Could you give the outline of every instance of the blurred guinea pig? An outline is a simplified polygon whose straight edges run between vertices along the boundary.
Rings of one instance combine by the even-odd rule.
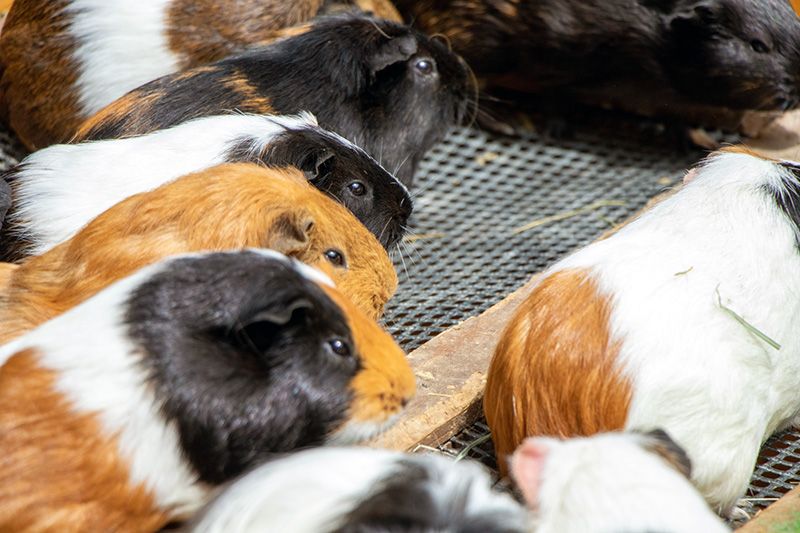
[[[372,319],[380,316],[384,306],[397,287],[397,275],[387,254],[377,241],[347,210],[306,183],[302,173],[293,169],[277,170],[242,163],[223,165],[183,177],[149,192],[138,194],[119,203],[92,221],[74,237],[41,255],[32,257],[11,272],[4,292],[0,293],[0,342],[4,342],[68,310],[117,280],[167,256],[186,252],[236,249],[252,247],[273,249],[323,269],[333,278],[339,290]]]
[[[538,0],[534,2],[515,2],[504,0],[397,0],[396,5],[403,15],[422,31],[446,36],[455,51],[464,57],[490,92],[496,88],[537,94],[546,99],[582,98],[597,103],[613,103],[628,110],[669,116],[692,112],[697,105],[742,110],[787,110],[797,106],[800,96],[800,21],[787,0]]]
[[[535,510],[535,533],[722,533],[731,531],[711,510],[687,478],[691,470],[691,463],[683,450],[661,429],[645,433],[612,433],[566,440],[543,437],[525,439],[510,460],[511,473],[529,506]]]
[[[484,406],[499,458],[507,456],[528,436],[571,437],[621,429],[663,428],[686,451],[693,464],[692,480],[715,510],[728,515],[747,488],[762,443],[773,433],[800,420],[800,395],[796,384],[800,369],[800,338],[797,334],[800,295],[800,164],[766,159],[736,148],[710,155],[683,188],[607,238],[590,244],[548,268],[502,334],[489,369]]]
[[[307,31],[314,17],[344,11],[364,11],[402,23],[402,19],[389,0],[297,0],[278,2],[215,0],[199,2],[192,0],[15,0],[0,35],[0,103],[7,120],[26,145],[33,150],[55,143],[68,141],[83,121],[127,92],[155,79],[180,70],[200,66],[273,40]]]
[[[150,190],[186,174],[227,162],[256,162],[275,167],[293,166],[302,170],[310,183],[347,207],[388,249],[400,241],[412,209],[412,201],[405,186],[362,150],[338,135],[319,128],[313,115],[303,114],[295,117],[235,115],[205,117],[143,136],[75,144],[57,145],[35,152],[6,174],[13,188],[14,203],[0,236],[0,250],[9,253],[2,259],[11,261],[23,259],[22,253],[39,254],[70,238],[92,219],[121,200],[138,193]]]
[[[335,131],[363,148],[410,187],[416,166],[425,152],[445,135],[449,127],[462,121],[467,111],[469,80],[466,64],[438,40],[431,40],[416,30],[392,22],[364,17],[340,16],[319,21],[306,33],[205,66],[160,78],[128,93],[105,108],[82,125],[74,140],[97,140],[141,134],[171,126],[193,118],[237,110],[245,113],[268,114],[291,114],[306,110],[315,114],[323,128]]]
[[[528,514],[510,495],[493,490],[491,478],[479,464],[469,461],[456,462],[442,456],[402,453],[377,449],[332,447],[305,451],[262,465],[220,490],[219,495],[183,529],[196,533],[257,533],[279,531],[285,533],[354,533],[377,532],[410,533],[437,532],[460,533],[521,533],[530,531]]]
[[[77,307],[0,348],[0,450],[5,462],[0,474],[0,528],[4,531],[155,531],[171,520],[185,519],[209,500],[211,488],[239,475],[277,453],[328,443],[351,443],[380,431],[395,419],[414,392],[414,377],[404,355],[389,335],[347,302],[324,275],[272,251],[244,251],[173,257],[119,281]]]

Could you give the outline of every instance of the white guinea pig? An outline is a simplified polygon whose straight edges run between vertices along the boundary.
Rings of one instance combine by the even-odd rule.
[[[35,152],[6,174],[13,190],[13,204],[7,215],[7,226],[0,237],[0,256],[5,260],[20,260],[30,254],[38,255],[73,236],[90,221],[125,198],[153,189],[184,175],[228,162],[253,162],[276,167],[293,166],[302,170],[310,183],[348,208],[388,249],[401,238],[412,209],[412,201],[405,186],[361,149],[337,134],[319,127],[313,114],[303,113],[295,116],[223,115],[200,118],[166,129],[139,136],[73,144],[54,145]],[[0,211],[2,215],[3,196],[0,189]]]
[[[471,461],[455,462],[442,456],[405,454],[393,451],[362,448],[326,448],[305,451],[262,465],[223,489],[216,498],[187,525],[186,530],[199,533],[254,533],[258,532],[307,533],[383,532],[408,533],[440,532],[457,533],[520,533],[529,531],[529,518],[525,509],[507,494],[492,490],[490,477],[480,465]]]
[[[691,466],[683,450],[673,442],[665,432],[658,430],[645,434],[633,432],[600,434],[592,437],[561,440],[545,437],[526,439],[513,455],[511,461],[511,472],[529,505],[536,510],[535,533],[721,533],[731,531],[711,510],[687,479]]]
[[[746,489],[762,443],[773,433],[797,421],[800,410],[800,336],[797,329],[800,310],[800,164],[767,160],[737,148],[710,155],[682,190],[652,208],[612,236],[577,251],[546,271],[505,331],[490,365],[484,407],[500,458],[509,454],[528,436],[575,436],[615,430],[663,428],[685,449],[693,464],[692,480],[715,510],[729,514]]]

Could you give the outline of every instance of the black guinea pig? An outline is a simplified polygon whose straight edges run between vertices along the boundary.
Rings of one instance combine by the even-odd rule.
[[[423,31],[445,35],[455,51],[464,57],[485,85],[487,92],[509,90],[536,94],[546,102],[576,99],[609,103],[634,111],[680,118],[699,105],[740,110],[782,111],[796,107],[800,96],[800,21],[787,0],[538,0],[534,2],[514,2],[506,0],[400,0],[395,3],[403,15]]]
[[[322,273],[270,250],[181,255],[146,268],[112,285],[90,299],[0,348],[0,453],[7,465],[0,473],[0,528],[4,531],[49,531],[55,522],[62,531],[155,531],[171,520],[186,518],[207,502],[212,489],[277,454],[316,445],[353,442],[373,436],[394,422],[414,392],[414,376],[404,354],[391,337],[344,298]]]
[[[361,149],[340,136],[319,127],[314,117],[308,114],[293,116],[265,116],[233,114],[204,117],[141,136],[73,144],[54,145],[35,152],[6,174],[13,188],[14,204],[7,217],[8,225],[0,234],[0,249],[8,251],[4,258],[18,260],[28,253],[40,253],[70,238],[95,217],[126,198],[158,187],[185,175],[227,162],[257,162],[273,167],[293,166],[302,170],[310,183],[345,206],[389,249],[401,239],[412,210],[412,201],[406,187]],[[27,242],[27,246],[16,246],[20,238]]]
[[[205,66],[160,78],[128,93],[93,116],[78,131],[75,140],[99,140],[141,134],[171,126],[190,119],[234,110],[260,114],[289,114],[307,110],[316,115],[322,127],[336,132],[363,148],[407,185],[411,184],[417,164],[425,152],[445,135],[450,126],[462,122],[468,110],[469,78],[466,64],[442,43],[406,26],[384,20],[344,15],[325,19],[317,23],[306,33]]]

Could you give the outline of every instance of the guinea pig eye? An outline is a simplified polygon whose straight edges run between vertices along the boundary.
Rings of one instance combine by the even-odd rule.
[[[350,347],[348,343],[341,339],[335,339],[327,343],[333,353],[339,356],[344,357],[349,357],[352,352]]]
[[[414,66],[417,72],[423,75],[431,75],[434,71],[435,67],[434,63],[432,59],[423,58],[416,61]]]
[[[758,39],[753,39],[750,43],[751,48],[756,52],[761,54],[768,53],[770,50],[767,44],[762,41]]]
[[[327,260],[333,264],[341,267],[345,266],[345,262],[343,254],[337,250],[333,249],[328,249],[324,254]]]
[[[366,191],[366,187],[361,181],[355,181],[348,184],[348,189],[352,194],[356,196],[360,196],[364,195]]]

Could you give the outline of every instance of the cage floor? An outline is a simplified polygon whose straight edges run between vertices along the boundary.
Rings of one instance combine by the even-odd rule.
[[[450,327],[489,308],[561,256],[588,242],[641,209],[648,200],[678,182],[686,169],[703,156],[702,151],[680,149],[674,135],[662,135],[655,125],[602,114],[589,117],[569,139],[550,140],[532,133],[515,138],[499,137],[472,129],[457,129],[446,141],[433,148],[421,166],[414,192],[416,209],[412,221],[413,233],[394,255],[401,281],[398,293],[387,309],[385,324],[409,352]],[[751,512],[769,505],[800,481],[800,433],[785,433],[772,438],[764,447],[751,485],[745,509]],[[481,420],[438,449],[442,454],[471,456],[493,468],[495,464],[488,429]],[[0,170],[16,162],[23,152],[14,137],[0,130]]]

